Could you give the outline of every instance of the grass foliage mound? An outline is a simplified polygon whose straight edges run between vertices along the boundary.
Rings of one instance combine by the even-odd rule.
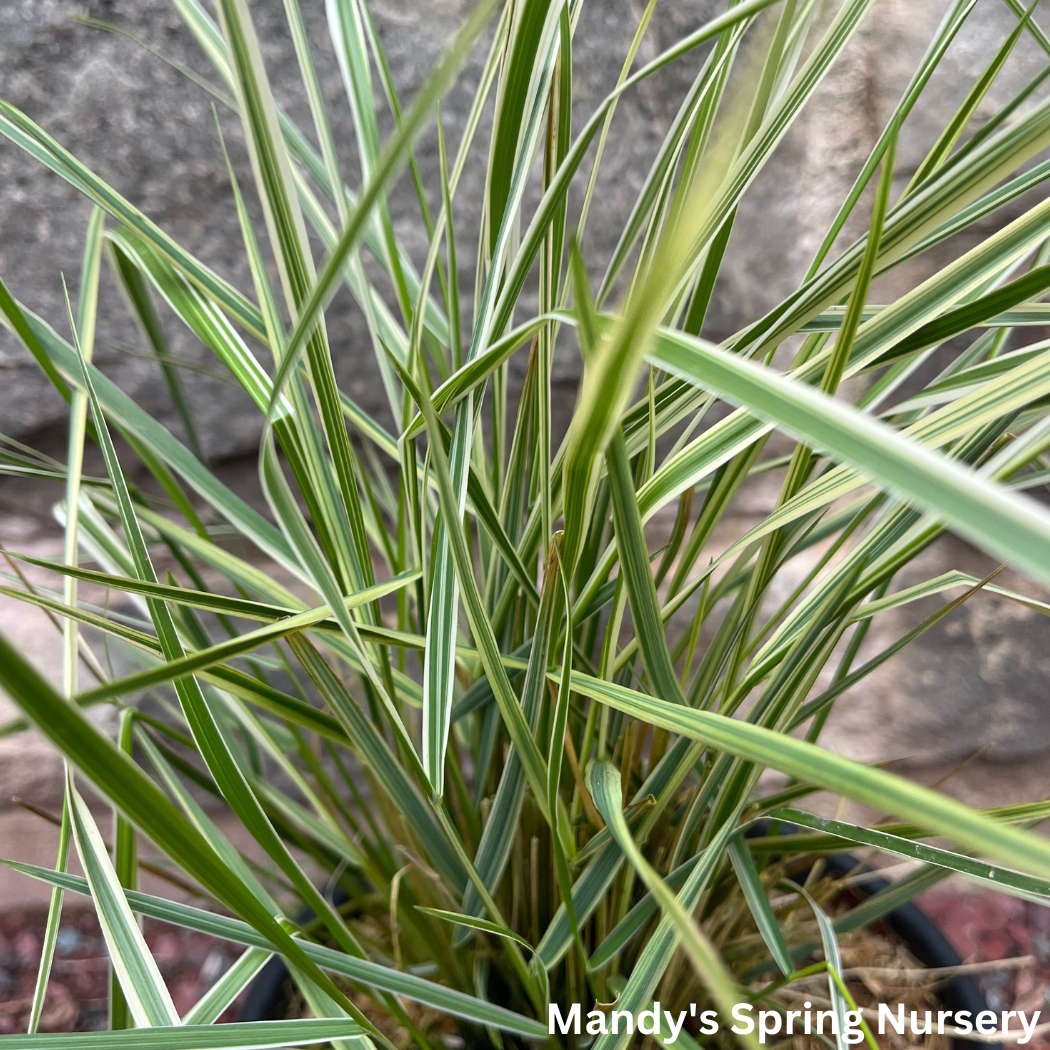
[[[716,1009],[725,1019],[736,1002],[793,1003],[821,971],[832,1010],[853,1009],[838,941],[951,871],[1046,904],[1050,844],[1027,830],[1050,814],[1047,803],[983,812],[820,747],[819,732],[837,699],[983,585],[957,571],[901,590],[894,578],[947,529],[1050,585],[1050,513],[1022,492],[1048,481],[1050,346],[1025,334],[1048,325],[1050,100],[1040,93],[1046,70],[991,116],[987,96],[1022,34],[1050,43],[1015,0],[1016,30],[989,51],[961,105],[905,186],[893,181],[896,139],[975,2],[954,0],[798,288],[770,311],[717,345],[704,337],[704,321],[742,199],[870,13],[874,0],[740,0],[645,64],[637,57],[657,0],[649,2],[615,88],[591,113],[574,106],[572,47],[583,0],[481,0],[413,98],[399,99],[365,0],[327,0],[326,13],[352,116],[359,170],[343,171],[296,0],[284,4],[313,124],[299,127],[275,103],[247,0],[172,0],[214,72],[200,87],[241,121],[255,184],[231,188],[253,286],[238,289],[199,260],[14,106],[0,101],[0,132],[94,203],[68,317],[38,317],[18,302],[18,272],[1,275],[1,316],[69,404],[69,449],[64,463],[5,440],[0,470],[54,479],[67,543],[60,563],[11,556],[2,594],[46,610],[63,629],[62,691],[0,639],[0,683],[24,714],[66,758],[68,774],[56,869],[20,868],[55,887],[30,1030],[39,1022],[64,892],[90,893],[112,958],[111,1027],[76,1046],[209,1049],[320,1044],[511,1046],[548,1039],[548,1004]],[[182,323],[255,403],[263,424],[258,466],[266,505],[245,503],[203,461],[164,327]],[[608,259],[591,257],[586,230],[618,101],[674,62],[696,71]],[[142,410],[93,364],[100,268],[110,264],[181,420],[175,433]],[[139,931],[142,915],[231,939],[244,953],[181,1018]],[[902,882],[850,909],[836,890],[784,881],[822,855],[858,845],[920,863]],[[301,999],[300,1018],[229,1026],[212,1024],[274,953],[287,960]],[[780,485],[775,511],[730,544],[714,542],[748,478],[773,472]],[[874,615],[943,591],[948,605],[881,653],[861,648]],[[334,361],[375,354],[389,412],[373,419],[339,386]],[[552,434],[551,377],[555,351],[581,354],[584,377],[567,435]],[[140,841],[161,852],[161,868],[201,891],[192,905],[136,890]],[[476,48],[483,54],[474,103],[455,140],[441,124],[441,101]],[[819,789],[865,805],[890,819],[871,827],[816,818],[795,807]],[[872,300],[872,281],[930,250],[947,262],[892,302]],[[420,258],[403,248],[387,202],[395,184],[417,192]],[[457,219],[457,189],[470,158],[487,165],[480,229]],[[325,310],[345,286],[367,321],[368,345],[350,344]],[[255,842],[241,854],[209,815],[220,798]],[[115,808],[112,842],[106,844],[80,791],[87,784]],[[424,134],[440,140],[435,184],[425,184],[413,151]],[[28,560],[53,571],[53,588],[29,587],[18,573]],[[726,1026],[714,1037],[687,1027],[678,1045],[731,1045]],[[508,369],[516,355],[528,362],[520,400],[509,397]],[[618,1050],[632,1038],[623,1031],[567,1041]],[[119,711],[115,739],[88,716],[103,703]],[[779,770],[789,786],[772,796],[756,792],[763,771]],[[58,1036],[8,1037],[10,1048],[66,1045]],[[84,474],[87,445],[101,451],[106,476]],[[104,605],[78,598],[79,583],[108,589]],[[674,525],[657,544],[648,525],[663,510]],[[74,848],[86,877],[66,874]]]

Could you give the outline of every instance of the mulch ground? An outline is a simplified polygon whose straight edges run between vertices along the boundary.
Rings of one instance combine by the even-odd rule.
[[[996,893],[937,888],[920,897],[919,906],[937,923],[967,963],[1029,956],[1032,962],[1022,968],[981,974],[978,979],[993,1010],[1042,1010],[1041,1022],[1050,1018],[1050,910]],[[91,910],[66,907],[59,934],[50,984],[40,1029],[53,1032],[103,1030],[107,1025],[108,958],[98,924]],[[236,958],[240,949],[233,944],[147,919],[144,926],[145,937],[180,1013],[187,1011]],[[34,908],[0,914],[0,1035],[26,1031],[46,921],[46,909]],[[1030,1043],[1026,1050],[1050,1050],[1050,1038]],[[234,1020],[237,1008],[236,1003],[220,1020]]]
[[[959,891],[953,888],[934,888],[920,897],[916,902],[937,924],[965,962],[977,962],[1024,957],[1032,958],[1030,964],[1018,969],[1006,969],[980,975],[978,981],[988,1001],[989,1008],[998,1012],[1005,1010],[1041,1011],[1040,1023],[1050,1022],[1050,909],[1012,897],[987,891]],[[1050,1037],[1043,1035],[1026,1044],[1026,1050],[1050,1050]]]
[[[66,908],[59,931],[51,978],[40,1026],[42,1032],[102,1031],[108,1026],[107,1007],[109,973],[108,958],[99,926],[92,910]],[[188,1010],[239,955],[238,946],[202,934],[146,919],[143,932],[180,1014]],[[44,907],[0,914],[0,1035],[26,1031],[35,985],[46,919]],[[236,1005],[220,1020],[235,1020]]]

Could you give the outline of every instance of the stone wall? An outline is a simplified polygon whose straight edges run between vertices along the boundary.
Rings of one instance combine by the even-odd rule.
[[[114,23],[157,46],[203,76],[212,74],[168,0],[93,0],[86,8],[58,0],[0,0],[0,96],[20,108],[200,258],[241,287],[251,288],[225,168],[207,95],[135,41],[76,23],[70,16],[84,15]],[[710,331],[719,336],[752,319],[794,286],[947,5],[941,0],[879,0],[868,22],[746,200],[731,244],[725,277],[717,291]],[[66,329],[61,276],[75,289],[89,205],[75,190],[5,140],[0,140],[0,271],[17,295],[62,330]],[[619,108],[585,250],[593,270],[600,272],[645,172],[698,63],[687,57],[625,97]],[[898,175],[906,180],[1012,24],[1013,16],[1000,0],[981,0],[907,127],[898,156]],[[371,5],[399,89],[407,99],[420,85],[467,5],[461,0],[378,0]],[[576,126],[611,87],[643,8],[639,0],[588,0],[575,37]],[[154,363],[140,357],[140,341],[108,276],[102,295],[98,353],[102,367],[148,408],[169,422],[171,408]],[[26,435],[63,419],[62,406],[24,350],[0,329],[0,433]],[[249,450],[258,434],[259,417],[243,393],[189,371],[184,376],[209,456],[221,457]],[[370,409],[384,403],[360,314],[344,295],[334,305],[331,327],[337,361],[353,396]],[[253,8],[277,96],[305,127],[309,123],[279,0],[257,0]],[[349,114],[319,0],[302,4],[349,179],[358,181]],[[661,0],[640,57],[647,60],[719,9],[716,0]],[[1026,36],[977,119],[1023,84],[1045,57]],[[462,258],[470,255],[484,175],[477,164],[468,170],[457,197]],[[397,232],[417,260],[425,249],[414,199],[405,179],[392,200]],[[457,142],[480,66],[478,56],[444,106],[450,142]],[[201,347],[169,317],[173,353],[213,371]],[[558,361],[561,411],[570,409],[579,366],[575,353],[567,352]],[[235,124],[223,113],[222,121],[242,183],[250,184],[250,173]],[[419,156],[425,177],[436,174],[436,136],[423,139]],[[464,267],[464,286],[472,288],[472,274]]]
[[[18,106],[206,263],[243,288],[251,287],[224,161],[206,94],[134,41],[69,21],[76,8],[56,1],[1,0],[0,5],[0,96]],[[74,190],[6,141],[0,143],[0,272],[19,296],[65,330],[61,274],[74,288],[89,206]],[[596,260],[608,254],[649,162],[697,65],[690,60],[643,87],[621,105],[608,168],[608,182],[593,213],[589,249]],[[406,99],[420,86],[468,5],[460,0],[385,0],[371,5],[399,89]],[[642,9],[635,2],[588,3],[577,34],[575,79],[583,114],[611,89]],[[167,422],[170,407],[153,363],[128,354],[126,345],[138,343],[118,294],[103,287],[98,358],[109,374]],[[0,400],[0,432],[25,434],[62,419],[62,407],[22,349],[0,331],[0,366],[9,395]],[[207,452],[218,458],[251,449],[258,431],[259,417],[246,398],[231,388],[188,373],[185,381],[197,410]],[[204,76],[212,76],[194,41],[167,0],[105,0],[82,13],[122,25]],[[351,394],[370,410],[385,404],[362,318],[347,296],[337,299],[329,316],[335,357]],[[305,128],[309,122],[280,0],[260,0],[252,6],[277,98]],[[349,110],[319,1],[302,4],[348,181],[359,182]],[[716,0],[671,0],[642,50],[646,58],[710,16]],[[467,169],[457,197],[461,257],[469,258],[475,240],[485,176],[481,163]],[[397,234],[419,263],[427,248],[413,194],[406,178],[393,196],[392,208]],[[443,107],[450,146],[458,142],[484,57],[481,48]],[[222,122],[241,183],[250,187],[251,173],[236,124],[224,112]],[[203,350],[174,323],[168,324],[175,354],[208,366]],[[422,141],[418,159],[429,187],[438,188],[436,134]],[[568,357],[557,378],[566,391],[561,401],[570,408],[578,365]],[[483,163],[489,128],[481,126],[477,155]],[[473,288],[473,272],[463,267],[464,288]]]

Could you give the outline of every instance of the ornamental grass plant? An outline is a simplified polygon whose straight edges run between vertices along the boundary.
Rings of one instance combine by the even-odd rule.
[[[63,690],[0,638],[0,683],[24,716],[66,759],[65,799],[55,870],[10,865],[54,887],[30,1031],[39,1021],[64,894],[90,894],[112,958],[111,1027],[94,1045],[181,1048],[323,1044],[516,1046],[539,1041],[620,1050],[631,1035],[549,1036],[549,1006],[731,1010],[736,1002],[766,1002],[820,971],[834,1012],[853,1008],[837,941],[950,873],[1047,904],[1050,844],[1029,829],[1050,815],[1048,802],[981,811],[820,746],[820,731],[838,699],[982,587],[1046,612],[1047,606],[956,570],[902,589],[898,575],[947,530],[1050,585],[1050,513],[1027,493],[1048,482],[1050,343],[1031,338],[1050,321],[1049,103],[1042,73],[993,112],[988,95],[1022,35],[1050,43],[1016,0],[1016,30],[991,45],[959,108],[906,180],[894,180],[896,141],[976,0],[954,0],[796,290],[717,345],[704,326],[742,199],[871,12],[874,0],[739,0],[646,63],[638,57],[656,1],[646,8],[616,87],[591,113],[574,106],[572,47],[583,0],[480,0],[414,97],[400,100],[365,0],[328,0],[326,12],[354,126],[359,170],[343,170],[297,0],[283,3],[312,123],[300,127],[275,103],[247,0],[172,0],[213,70],[201,87],[241,122],[254,185],[230,183],[252,285],[239,289],[205,265],[17,108],[0,101],[0,132],[92,202],[79,281],[66,316],[40,318],[19,302],[19,273],[2,274],[0,313],[68,403],[69,441],[65,463],[5,440],[2,470],[53,480],[66,542],[61,562],[9,553],[2,595],[47,610],[62,626]],[[263,507],[246,503],[195,452],[193,411],[166,356],[165,325],[182,323],[258,406]],[[675,62],[694,76],[607,259],[589,252],[587,230],[618,101]],[[93,365],[100,269],[111,265],[144,341],[161,359],[180,427],[169,431]],[[139,930],[144,915],[243,944],[240,959],[180,1018]],[[847,909],[813,863],[853,846],[920,863],[889,889]],[[274,954],[287,960],[303,1017],[229,1026],[213,1024]],[[948,604],[881,652],[863,645],[874,616],[937,593]],[[390,418],[367,415],[336,381],[335,360],[376,358]],[[750,478],[776,478],[776,508],[744,535],[714,543]],[[554,352],[580,354],[584,374],[567,434],[551,430]],[[200,896],[181,904],[135,889],[141,844]],[[474,51],[483,54],[473,106],[454,136],[441,122],[441,101]],[[424,256],[402,246],[387,201],[395,186],[415,187]],[[457,188],[468,162],[487,166],[480,227],[457,219]],[[872,825],[813,817],[804,804],[818,790],[870,807]],[[368,344],[351,346],[325,311],[345,286],[367,322]],[[215,821],[209,795],[229,808],[255,845],[241,854]],[[438,135],[440,165],[430,185],[414,159],[421,135]],[[114,807],[112,844],[105,843],[83,793],[86,787]],[[678,1046],[758,1044],[722,1031],[681,1033]],[[873,297],[872,282],[891,271],[905,290],[889,303]],[[56,1035],[7,1036],[10,1048],[67,1045]],[[53,573],[51,589],[23,582],[27,562]],[[906,263],[925,254],[942,261],[920,282]],[[528,361],[519,400],[507,380],[514,357]],[[80,582],[107,589],[104,606],[77,597]],[[86,447],[101,453],[105,476],[84,473]],[[91,715],[100,704],[115,708],[114,735]],[[651,527],[661,510],[674,515],[669,538]],[[764,771],[781,773],[783,789],[759,791]],[[811,869],[806,889],[785,877]],[[66,872],[74,850],[85,876]]]

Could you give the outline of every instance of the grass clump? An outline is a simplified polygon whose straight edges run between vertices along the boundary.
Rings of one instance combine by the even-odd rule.
[[[232,188],[253,288],[238,289],[193,256],[17,109],[0,101],[0,131],[93,201],[80,284],[67,318],[40,318],[17,302],[17,274],[4,274],[0,311],[69,403],[69,454],[64,464],[9,443],[2,468],[64,484],[65,551],[51,592],[9,580],[2,593],[48,610],[64,629],[64,696],[1,639],[0,684],[69,763],[57,868],[28,872],[53,884],[52,934],[67,890],[91,893],[113,958],[112,1029],[155,1028],[141,1045],[210,1047],[213,1022],[275,952],[290,964],[302,1008],[279,1029],[229,1029],[224,1047],[359,1040],[430,1048],[450,1037],[499,1046],[547,1039],[548,1004],[703,1005],[728,1017],[733,1003],[811,989],[815,956],[834,1010],[850,1006],[838,940],[951,871],[1045,902],[1050,846],[1027,830],[1049,813],[1042,804],[983,813],[818,745],[835,700],[984,585],[956,572],[901,590],[897,576],[948,529],[1043,583],[1050,582],[1050,514],[1019,491],[1046,482],[1050,350],[1025,335],[1048,321],[1050,205],[1042,199],[964,252],[953,241],[1045,181],[1050,105],[1027,90],[974,131],[974,116],[1021,33],[1050,45],[1024,13],[903,191],[893,183],[896,138],[973,4],[953,3],[802,282],[783,302],[716,345],[703,327],[740,202],[867,17],[872,1],[743,0],[643,65],[635,57],[654,5],[648,7],[616,88],[591,114],[574,109],[571,56],[581,0],[478,4],[414,98],[400,103],[362,0],[331,0],[326,11],[351,105],[362,178],[343,172],[296,0],[284,4],[313,124],[301,129],[275,104],[246,0],[173,1],[214,69],[206,88],[241,120],[255,185]],[[153,350],[162,350],[161,300],[253,400],[264,423],[258,461],[265,508],[246,504],[203,461],[174,369],[164,368],[186,441],[143,412],[92,363],[100,267],[110,263]],[[587,225],[618,100],[671,63],[693,60],[697,72],[608,259],[586,258]],[[185,1017],[178,1016],[135,922],[143,914],[239,941],[245,954]],[[325,323],[328,304],[345,285],[364,313],[389,405],[389,420],[367,416],[339,386],[333,361],[348,352]],[[888,894],[844,910],[836,884],[785,882],[826,852],[872,847],[920,865]],[[886,650],[860,659],[865,632],[876,614],[948,590],[952,601]],[[139,837],[152,841],[176,876],[199,887],[209,907],[176,904],[135,891]],[[714,541],[750,478],[773,474],[780,484],[775,510],[727,546]],[[460,141],[446,141],[439,104],[474,48],[485,52],[476,95]],[[557,347],[581,353],[585,375],[565,438],[552,430],[551,371]],[[414,259],[400,245],[386,199],[400,179],[417,186],[428,254]],[[874,278],[942,245],[949,261],[886,305],[871,299]],[[901,821],[874,826],[815,818],[794,807],[823,789]],[[460,175],[472,156],[488,158],[480,229],[455,222]],[[202,793],[221,799],[244,825],[263,864],[238,852],[201,805]],[[77,785],[81,778],[115,806],[114,848],[107,849]],[[424,185],[413,149],[437,122],[441,153],[435,185]],[[102,636],[130,670],[114,675],[84,642]],[[86,717],[100,703],[120,711],[116,741]],[[528,355],[520,401],[507,394],[513,357]],[[78,600],[79,581],[109,590],[105,608]],[[106,477],[83,475],[87,444],[101,451]],[[674,512],[669,540],[655,544],[651,521]],[[757,790],[766,769],[787,777],[777,795]],[[863,210],[868,232],[851,243],[840,233]],[[72,842],[87,880],[64,874]],[[394,109],[394,133],[380,138],[381,106]],[[242,193],[257,196],[265,222],[254,225]],[[41,965],[40,1005],[55,941],[49,936]],[[630,1037],[605,1034],[594,1045],[612,1050]],[[727,1024],[701,1044],[731,1043]],[[476,131],[491,109],[491,141]]]

